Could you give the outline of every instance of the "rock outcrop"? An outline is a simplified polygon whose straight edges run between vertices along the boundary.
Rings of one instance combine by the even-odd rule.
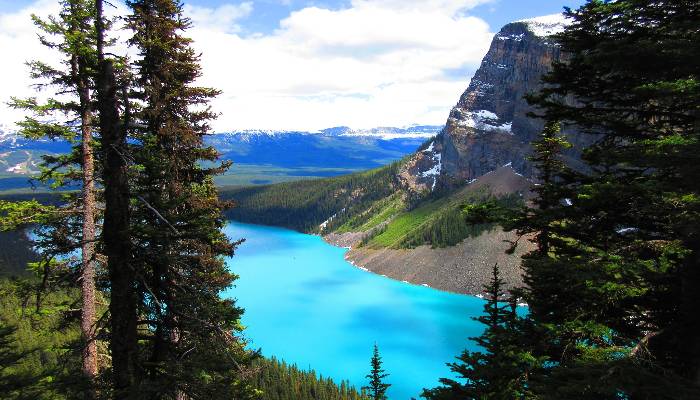
[[[567,22],[561,14],[508,23],[495,35],[489,50],[466,90],[450,113],[445,127],[427,147],[413,156],[399,176],[406,186],[417,191],[432,191],[436,188],[460,186],[502,166],[509,165],[517,172],[531,178],[536,173],[527,158],[531,150],[530,142],[537,137],[543,126],[543,121],[526,116],[533,109],[524,98],[526,94],[536,92],[541,86],[541,77],[550,70],[553,63],[562,60],[563,54],[551,36],[564,29]],[[575,145],[586,139],[574,133],[571,138]],[[570,155],[576,158],[574,149]]]
[[[442,131],[414,153],[398,172],[397,179],[406,191],[408,197],[418,203],[430,192],[436,191],[436,197],[455,192],[448,189],[485,190],[494,195],[521,193],[526,201],[532,199],[530,189],[537,171],[528,159],[532,149],[530,143],[537,138],[543,127],[544,122],[527,116],[536,110],[527,103],[525,96],[542,88],[541,79],[557,61],[565,61],[565,56],[551,35],[563,30],[568,23],[561,14],[508,23],[495,35],[489,50],[466,90],[452,110]],[[467,238],[455,246],[444,248],[419,247],[411,249],[356,247],[364,233],[353,232],[326,236],[329,242],[352,247],[346,257],[359,267],[397,279],[460,293],[478,293],[489,278],[490,267],[497,261],[509,283],[516,286],[521,284],[520,257],[535,246],[525,238],[521,240],[516,254],[505,254],[507,242],[515,240],[514,233],[495,229],[475,237]],[[565,156],[569,165],[582,168],[579,149],[590,144],[591,137],[567,127],[566,135],[574,146]]]

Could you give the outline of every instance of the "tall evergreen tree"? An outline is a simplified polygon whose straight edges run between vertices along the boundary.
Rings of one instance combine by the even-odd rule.
[[[193,85],[201,73],[197,55],[191,47],[191,40],[182,35],[191,23],[182,14],[182,4],[172,0],[140,0],[127,2],[133,13],[127,17],[128,28],[134,33],[129,43],[140,52],[135,62],[134,97],[138,103],[134,119],[141,128],[134,131],[130,156],[138,166],[131,189],[135,200],[130,230],[134,245],[136,285],[141,302],[142,325],[146,333],[138,360],[143,373],[139,380],[139,391],[152,398],[186,397],[245,398],[252,393],[245,380],[251,355],[240,337],[242,310],[231,300],[221,298],[219,293],[231,286],[236,276],[225,269],[224,257],[232,255],[236,246],[221,232],[225,221],[212,176],[224,171],[229,165],[215,165],[219,155],[213,148],[203,146],[203,136],[209,132],[208,121],[215,117],[208,105],[209,100],[218,94],[217,90]]]
[[[42,44],[59,52],[62,58],[62,67],[52,66],[42,61],[29,62],[32,77],[43,81],[38,86],[52,86],[56,88],[56,97],[41,103],[34,99],[14,99],[12,106],[30,111],[33,114],[20,123],[22,134],[29,138],[67,139],[74,145],[72,154],[45,158],[44,169],[40,179],[54,187],[63,187],[79,182],[82,189],[81,195],[72,198],[68,206],[59,210],[53,209],[52,225],[45,225],[43,245],[45,273],[53,272],[48,267],[53,257],[68,254],[78,247],[81,251],[81,265],[77,267],[82,294],[81,319],[83,373],[94,386],[98,371],[96,332],[95,284],[96,244],[96,207],[95,166],[93,151],[93,79],[96,61],[96,37],[93,23],[95,16],[94,2],[90,0],[62,0],[60,14],[45,21],[33,15],[34,22],[42,32],[40,39]],[[61,123],[55,120],[58,113],[67,117]],[[94,389],[86,391],[87,397],[94,397]],[[65,100],[64,94],[72,94]],[[28,204],[36,210],[36,205]]]
[[[491,281],[484,288],[486,299],[483,315],[473,318],[487,327],[479,337],[471,338],[484,351],[473,351],[465,350],[457,358],[459,362],[448,364],[451,370],[458,375],[461,381],[447,378],[440,378],[442,386],[424,390],[421,396],[428,399],[492,399],[505,400],[529,398],[530,394],[527,385],[527,375],[537,364],[537,360],[519,348],[517,334],[520,322],[516,313],[516,301],[514,297],[507,298],[503,287],[505,282],[499,276],[497,263],[493,268]]]
[[[381,358],[377,344],[375,342],[373,349],[373,354],[371,360],[371,371],[366,377],[369,381],[368,386],[361,388],[366,391],[370,399],[377,400],[387,400],[386,391],[391,385],[384,382],[385,378],[389,376],[382,367],[382,363]]]
[[[585,298],[585,285],[581,285],[581,279],[586,273],[577,259],[577,242],[566,236],[567,228],[566,222],[575,208],[572,203],[573,193],[567,183],[577,174],[565,165],[561,157],[563,151],[571,147],[561,132],[561,126],[558,122],[548,121],[536,142],[532,142],[533,154],[530,159],[537,168],[537,183],[532,190],[538,195],[533,201],[534,207],[526,207],[509,228],[517,229],[520,235],[533,235],[536,249],[523,257],[522,264],[526,286],[513,290],[514,296],[524,298],[529,307],[529,320],[537,320],[541,325],[524,324],[522,346],[552,360],[560,360],[565,348],[575,346],[577,338],[561,331],[570,328],[560,324],[570,316],[588,312],[586,304],[579,299]]]
[[[102,241],[107,263],[110,296],[109,311],[110,318],[109,345],[111,356],[111,373],[112,389],[116,398],[134,397],[137,373],[136,360],[138,352],[137,339],[138,299],[136,291],[136,271],[132,261],[132,241],[130,233],[130,190],[128,180],[128,163],[124,156],[127,152],[127,129],[128,121],[122,120],[118,98],[117,73],[115,65],[117,60],[105,57],[105,50],[109,43],[107,36],[108,25],[103,13],[103,0],[95,0],[96,16],[95,22],[97,57],[97,71],[96,75],[102,164],[103,162],[102,176],[104,188],[105,208],[103,220]]]
[[[525,297],[531,308],[531,329],[523,332],[535,354],[548,357],[550,362],[531,378],[531,388],[543,398],[695,398],[700,382],[700,322],[695,316],[700,305],[700,283],[700,230],[699,174],[700,141],[698,65],[700,32],[694,22],[700,17],[700,5],[695,1],[620,0],[612,2],[595,0],[568,14],[574,23],[557,37],[564,51],[570,55],[566,63],[558,63],[545,79],[546,88],[530,99],[549,121],[561,121],[583,133],[595,135],[596,143],[582,152],[588,167],[585,171],[559,170],[539,192],[539,209],[529,213],[524,231],[539,232],[537,250],[525,257],[526,283]],[[536,148],[541,163],[546,161],[546,148]]]

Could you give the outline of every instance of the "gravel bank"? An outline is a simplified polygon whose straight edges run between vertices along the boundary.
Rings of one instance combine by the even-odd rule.
[[[522,284],[522,273],[520,267],[520,257],[534,248],[533,244],[522,238],[515,253],[510,256],[504,252],[509,246],[508,241],[513,241],[517,237],[511,232],[504,232],[498,227],[475,238],[468,238],[454,247],[432,249],[428,246],[422,246],[412,249],[371,249],[364,247],[355,248],[361,237],[361,233],[332,234],[323,237],[328,243],[342,247],[353,247],[346,255],[346,259],[359,267],[363,267],[375,273],[385,275],[394,279],[432,287],[437,289],[464,294],[480,294],[485,284],[489,281],[494,263],[498,262],[502,277],[509,286],[517,286]]]

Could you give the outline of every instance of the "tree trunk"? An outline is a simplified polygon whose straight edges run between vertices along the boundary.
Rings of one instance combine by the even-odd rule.
[[[95,300],[95,196],[94,173],[94,158],[92,146],[92,109],[86,69],[84,61],[74,55],[73,60],[73,69],[77,76],[77,85],[80,103],[82,146],[82,169],[83,179],[82,198],[83,204],[82,219],[82,257],[81,286],[82,298],[81,321],[81,330],[83,342],[82,361],[82,367],[83,373],[90,382],[91,390],[86,391],[86,399],[95,398],[95,382],[98,372],[98,367],[95,323],[96,319]]]
[[[129,228],[130,220],[128,172],[125,156],[126,148],[126,132],[120,123],[113,61],[104,59],[103,43],[104,27],[102,19],[102,0],[96,0],[97,15],[96,26],[98,37],[98,91],[101,135],[103,156],[103,180],[105,200],[105,207],[103,229],[103,239],[110,285],[110,324],[111,330],[110,345],[112,364],[114,397],[118,399],[131,397],[136,375],[137,339],[137,300],[135,288],[136,275],[130,262],[131,248]]]

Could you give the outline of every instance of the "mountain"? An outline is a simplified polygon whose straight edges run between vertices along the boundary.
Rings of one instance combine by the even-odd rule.
[[[47,154],[58,154],[70,151],[70,147],[67,142],[46,140],[36,141],[32,141],[19,137],[13,129],[6,125],[0,124],[0,190],[17,189],[26,188],[31,185],[28,178],[31,175],[37,174],[40,170],[41,156]]]
[[[556,14],[507,24],[494,37],[487,53],[467,88],[449,114],[444,129],[424,150],[415,154],[400,173],[406,185],[417,191],[448,187],[458,187],[502,166],[507,165],[526,177],[532,177],[534,173],[533,167],[527,158],[531,151],[530,142],[535,139],[543,127],[543,121],[528,117],[528,113],[537,111],[529,105],[523,96],[538,90],[541,76],[550,70],[553,63],[563,61],[564,56],[555,42],[551,39],[551,35],[563,30],[567,23],[563,15]],[[578,164],[576,148],[588,144],[589,138],[571,131],[568,135],[575,147],[567,153],[569,163]]]
[[[321,235],[330,243],[351,248],[346,257],[356,265],[394,278],[461,293],[479,293],[495,262],[510,285],[520,285],[520,256],[531,248],[528,240],[521,240],[516,254],[504,254],[516,235],[492,224],[469,224],[461,213],[466,205],[479,206],[494,202],[506,207],[523,205],[529,201],[534,170],[527,157],[531,150],[530,143],[542,129],[542,121],[526,117],[533,110],[522,97],[539,89],[541,76],[550,70],[552,63],[566,58],[550,35],[563,29],[566,23],[559,15],[509,23],[496,34],[480,67],[448,117],[445,127],[381,128],[361,131],[340,127],[314,132],[241,131],[214,135],[206,139],[228,158],[259,170],[261,165],[276,165],[283,174],[339,174],[338,170],[322,170],[331,166],[348,170],[374,167],[391,162],[386,166],[363,172],[323,179],[224,189],[221,196],[236,201],[237,207],[227,212],[230,218],[246,222],[278,225]],[[568,157],[576,161],[576,147],[591,139],[570,129],[567,134],[575,146]]]
[[[292,168],[306,167],[329,168],[342,168],[356,170],[375,168],[389,163],[415,151],[418,146],[439,132],[443,126],[415,126],[407,128],[378,128],[363,130],[354,130],[347,127],[338,127],[326,129],[317,132],[248,130],[217,134],[206,137],[207,143],[217,148],[224,158],[245,164],[266,164]]]
[[[360,130],[343,127],[328,128],[316,132],[290,131],[246,130],[227,132],[210,135],[205,138],[206,143],[215,147],[221,154],[223,159],[233,161],[234,165],[227,175],[216,178],[219,185],[239,185],[262,184],[339,175],[379,167],[413,153],[422,143],[439,133],[443,126],[420,126],[402,128],[386,127]],[[25,188],[29,185],[27,177],[38,172],[42,155],[70,152],[70,145],[64,141],[31,141],[22,138],[6,126],[0,126],[0,190]]]
[[[354,265],[397,279],[462,293],[480,293],[494,263],[498,263],[504,278],[510,285],[521,285],[520,256],[532,248],[528,240],[520,240],[516,254],[506,254],[509,244],[517,239],[516,234],[488,224],[470,225],[461,213],[466,205],[478,206],[493,202],[507,207],[524,205],[531,199],[534,169],[527,158],[531,151],[530,142],[537,137],[543,126],[543,121],[527,117],[533,110],[523,97],[541,88],[541,76],[551,69],[552,63],[566,59],[550,36],[564,29],[566,22],[562,16],[555,15],[507,24],[496,34],[480,67],[448,117],[445,126],[435,138],[427,141],[413,154],[389,166],[365,173],[323,180],[289,183],[225,192],[224,196],[236,200],[240,208],[232,210],[230,217],[244,221],[281,225],[322,235],[329,243],[350,248],[346,256]],[[568,128],[567,134],[574,147],[567,155],[571,164],[577,161],[577,150],[591,138]]]

